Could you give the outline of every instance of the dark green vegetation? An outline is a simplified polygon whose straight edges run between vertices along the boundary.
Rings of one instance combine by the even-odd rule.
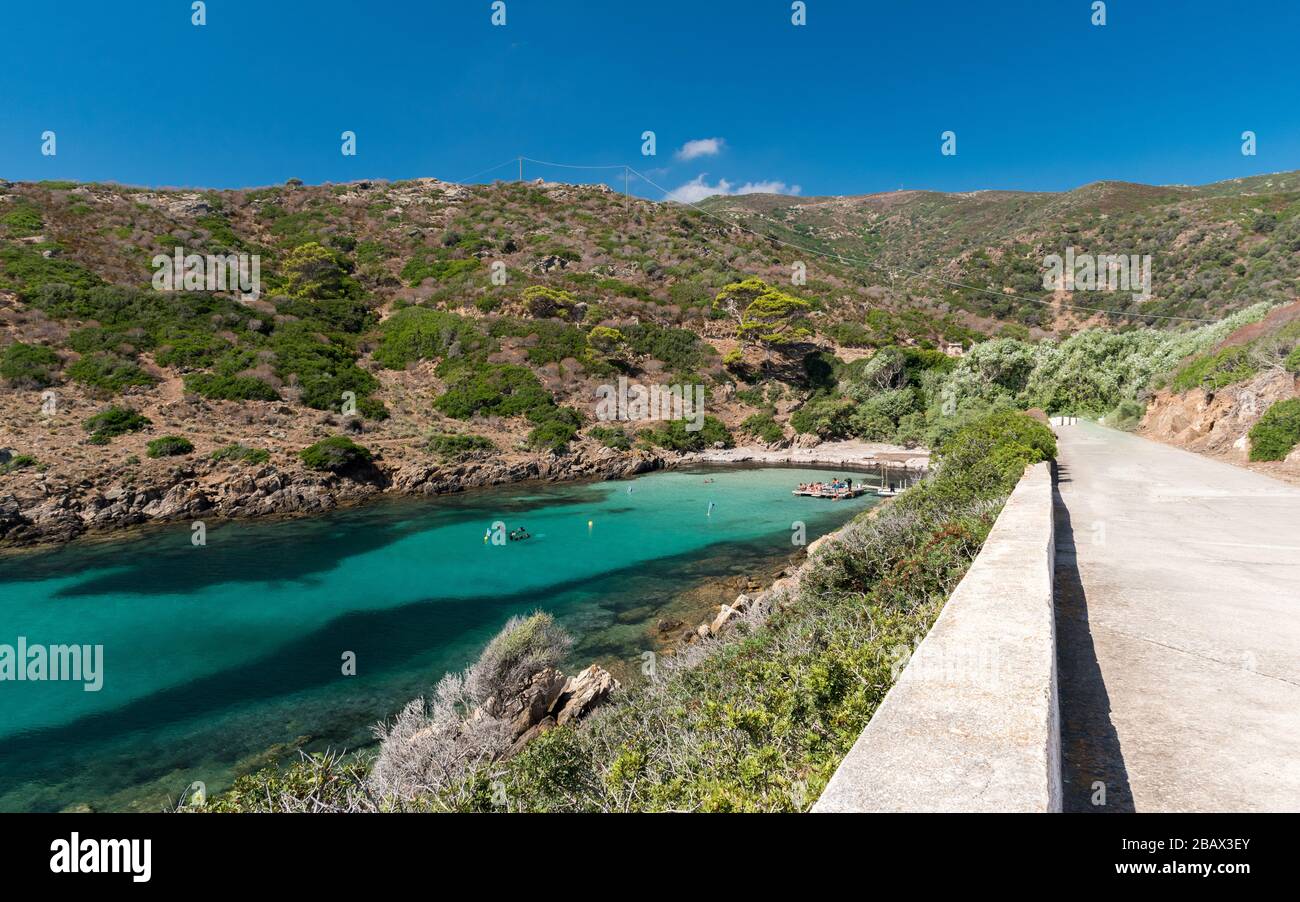
[[[1177,332],[1134,330],[1116,333],[1097,330],[1079,331],[1065,340],[1033,342],[1007,337],[981,342],[958,360],[920,348],[884,347],[868,358],[845,364],[822,353],[807,356],[804,367],[812,394],[791,416],[790,425],[800,433],[814,433],[825,439],[853,438],[937,447],[969,421],[994,411],[1040,408],[1050,413],[1100,416],[1109,415],[1131,429],[1141,418],[1149,392],[1165,384],[1189,356],[1206,353],[1205,360],[1237,359],[1255,361],[1290,350],[1284,330],[1227,353],[1208,351],[1242,326],[1261,320],[1267,310],[1259,304],[1211,325]],[[1201,364],[1187,364],[1173,379],[1176,388],[1200,384],[1201,375],[1188,379],[1182,373]],[[1255,363],[1214,384],[1220,385],[1253,375]]]
[[[0,376],[16,387],[35,388],[43,388],[55,383],[61,362],[57,353],[47,347],[17,342],[6,347],[0,357]]]
[[[470,456],[480,452],[494,451],[495,447],[491,440],[479,435],[459,433],[434,433],[429,436],[426,442],[426,449],[443,458],[453,460]]]
[[[621,428],[597,425],[590,427],[587,431],[587,435],[596,440],[606,447],[625,451],[631,449],[631,440],[626,431]]]
[[[264,449],[253,448],[239,443],[234,443],[218,449],[210,455],[211,459],[217,461],[230,461],[248,464],[262,464],[268,462],[270,458],[270,453]]]
[[[1264,414],[1250,431],[1250,460],[1255,461],[1283,461],[1300,442],[1300,399],[1293,398],[1275,403]]]
[[[187,455],[193,452],[194,448],[192,442],[183,437],[170,435],[151,440],[147,444],[147,455],[151,458],[158,458]]]
[[[1241,343],[1230,344],[1190,358],[1173,376],[1170,387],[1179,392],[1199,388],[1209,392],[1250,379],[1267,369],[1278,366],[1293,372],[1300,371],[1300,317],[1288,321],[1275,313],[1265,320],[1258,334]],[[1281,321],[1272,324],[1273,318]]]
[[[108,444],[112,438],[129,433],[140,431],[152,423],[149,419],[131,408],[112,406],[86,419],[82,427],[91,434],[90,441],[94,444]]]
[[[988,191],[957,195],[920,191],[839,199],[796,198],[756,195],[711,198],[702,205],[711,212],[766,236],[837,256],[884,290],[944,301],[957,309],[1035,327],[1052,324],[1051,292],[1043,288],[1043,257],[1074,247],[1077,254],[1131,254],[1152,256],[1153,300],[1136,302],[1130,292],[1076,293],[1070,303],[1119,311],[1215,318],[1258,302],[1277,303],[1295,299],[1300,267],[1300,172],[1246,178],[1198,187],[1099,182],[1063,193]],[[810,274],[825,265],[822,259],[809,260]],[[942,278],[956,284],[927,283],[926,276]],[[1115,325],[1127,317],[1107,317]]]
[[[373,455],[367,448],[354,442],[348,436],[332,436],[315,443],[300,452],[300,458],[309,469],[336,473],[367,464],[373,460]]]
[[[1020,414],[1004,413],[982,418],[956,433],[943,447],[937,474],[889,504],[857,519],[815,559],[800,591],[735,624],[702,654],[662,659],[656,676],[629,687],[584,721],[548,731],[511,758],[460,759],[439,786],[406,796],[390,770],[405,734],[382,747],[383,779],[367,776],[364,762],[325,756],[306,759],[285,771],[270,770],[239,780],[232,791],[208,804],[217,811],[332,810],[382,809],[480,811],[803,811],[811,805],[888,690],[901,656],[924,635],[982,544],[1004,500],[1027,465],[1055,455],[1054,436],[1045,426]],[[470,686],[480,672],[543,666],[557,640],[533,641],[545,624],[512,623],[467,673]],[[438,717],[467,717],[469,711],[449,708]],[[397,795],[363,791],[392,786]]]
[[[731,435],[723,423],[715,417],[705,415],[700,429],[687,428],[695,424],[682,420],[674,420],[664,421],[652,428],[639,431],[638,437],[655,446],[663,449],[682,452],[691,451],[700,451],[720,445],[728,448],[734,445]]]

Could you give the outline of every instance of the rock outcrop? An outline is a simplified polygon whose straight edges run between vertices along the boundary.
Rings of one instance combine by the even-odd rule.
[[[1198,389],[1178,394],[1166,390],[1158,392],[1150,401],[1139,429],[1141,435],[1197,452],[1244,462],[1249,456],[1249,431],[1268,408],[1278,401],[1300,395],[1300,379],[1287,372],[1271,371],[1240,384],[1209,392]]]
[[[510,755],[515,754],[534,738],[547,730],[579,719],[607,700],[621,685],[612,675],[594,663],[575,676],[568,678],[558,669],[548,668],[535,674],[519,692],[504,700],[493,697],[484,704],[482,713],[506,721],[509,725]]]

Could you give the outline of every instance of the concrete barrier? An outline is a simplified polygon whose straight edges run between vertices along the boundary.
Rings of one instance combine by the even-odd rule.
[[[1029,468],[1004,507],[983,548],[813,808],[817,812],[984,811],[1047,812],[1061,810],[1060,744],[1053,604],[1054,541],[1051,465],[1044,463]]]

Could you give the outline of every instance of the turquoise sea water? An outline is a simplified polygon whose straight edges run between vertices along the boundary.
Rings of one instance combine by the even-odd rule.
[[[578,639],[569,666],[623,663],[656,646],[655,620],[676,614],[690,625],[704,618],[701,606],[734,597],[719,581],[732,576],[757,575],[792,555],[792,522],[804,521],[809,542],[843,523],[874,499],[835,502],[791,497],[794,484],[827,478],[827,470],[766,468],[663,472],[624,482],[506,487],[435,499],[389,501],[311,519],[210,525],[206,546],[194,547],[188,522],[120,540],[0,559],[0,643],[103,645],[103,689],[86,693],[81,683],[0,681],[0,811],[55,810],[84,805],[107,810],[157,810],[198,780],[212,793],[228,786],[233,777],[305,750],[355,748],[369,742],[371,726],[435,684],[444,672],[467,665],[509,616],[541,608],[554,614]],[[483,543],[484,531],[497,520],[529,529],[531,540],[498,546]],[[342,675],[343,653],[356,654],[356,676]]]

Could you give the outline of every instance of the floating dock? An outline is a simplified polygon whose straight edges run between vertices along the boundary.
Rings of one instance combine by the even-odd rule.
[[[821,498],[835,500],[846,498],[854,498],[872,492],[872,487],[864,485],[855,485],[854,487],[836,490],[824,489],[815,491],[808,489],[793,489],[792,494],[796,496]]]

